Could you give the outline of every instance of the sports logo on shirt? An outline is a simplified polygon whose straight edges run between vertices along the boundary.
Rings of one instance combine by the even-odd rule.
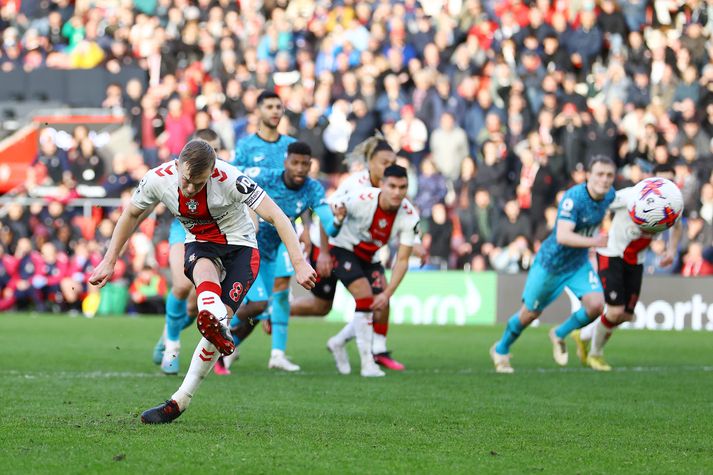
[[[266,157],[263,155],[258,155],[253,158],[253,159],[255,163],[257,163],[264,160]]]
[[[242,194],[246,195],[251,193],[257,188],[257,184],[253,180],[247,176],[241,174],[236,180],[236,189]]]
[[[190,213],[194,214],[198,211],[197,210],[199,203],[193,199],[190,199],[186,204]]]
[[[380,219],[378,222],[378,224],[379,228],[384,229],[388,225],[388,221],[385,219]]]

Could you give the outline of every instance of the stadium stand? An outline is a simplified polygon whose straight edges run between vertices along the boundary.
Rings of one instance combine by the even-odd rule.
[[[147,169],[175,157],[186,138],[172,124],[188,121],[190,128],[213,127],[231,152],[236,140],[255,131],[254,102],[261,89],[276,89],[288,111],[281,131],[311,144],[320,165],[313,175],[333,189],[350,169],[344,159],[359,141],[380,128],[416,180],[410,194],[423,216],[424,241],[431,255],[423,269],[495,270],[510,273],[526,270],[554,221],[554,208],[563,190],[584,180],[586,159],[601,152],[614,158],[620,170],[616,187],[624,187],[650,174],[655,164],[672,164],[685,199],[684,237],[676,264],[663,269],[658,265],[663,247],[656,242],[647,253],[646,273],[713,274],[713,40],[713,6],[710,2],[494,0],[365,1],[265,0],[97,0],[4,0],[0,2],[0,121],[10,121],[7,131],[17,131],[42,109],[62,106],[100,108],[132,130],[126,146],[106,146],[117,129],[105,130],[80,119],[69,128],[40,124],[39,142],[24,184],[1,197],[0,257],[5,265],[0,280],[0,308],[38,304],[47,294],[55,306],[79,308],[60,281],[81,283],[105,248],[122,201]],[[125,288],[146,268],[163,264],[169,217],[160,209],[133,239],[114,283]],[[86,187],[104,187],[103,196],[115,199],[78,211],[71,201],[88,196]],[[41,187],[53,187],[52,198],[38,198]],[[4,179],[0,144],[0,183]]]

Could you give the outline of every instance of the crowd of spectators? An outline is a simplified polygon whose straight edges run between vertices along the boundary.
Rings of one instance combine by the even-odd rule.
[[[71,198],[78,184],[103,185],[107,196],[124,199],[146,170],[175,157],[195,129],[213,127],[226,147],[221,157],[230,161],[237,140],[256,131],[255,101],[261,89],[277,90],[287,109],[280,130],[310,144],[316,160],[314,175],[332,189],[349,170],[348,152],[379,128],[411,176],[410,197],[421,212],[428,269],[525,271],[555,222],[557,201],[565,189],[584,180],[587,160],[596,153],[611,156],[619,166],[616,187],[625,187],[651,174],[655,164],[671,164],[685,199],[684,230],[677,263],[664,269],[659,264],[667,235],[655,241],[646,255],[646,274],[712,275],[713,213],[713,1],[691,0],[333,0],[2,0],[0,14],[0,70],[44,68],[106,68],[112,72],[131,64],[146,70],[146,79],[108,85],[102,106],[123,112],[137,149],[106,156],[85,127],[77,127],[71,135],[46,128],[40,137],[40,153],[28,178],[29,186],[58,185]],[[74,213],[63,199],[44,206],[12,207],[0,230],[0,255],[12,278],[0,275],[4,306],[14,291],[16,300],[26,298],[21,288],[58,290],[62,302],[70,302],[80,276],[104,250],[119,210],[98,208],[90,218]],[[152,281],[146,271],[164,266],[168,216],[161,210],[132,239],[119,279]],[[31,279],[23,274],[23,262],[35,263]],[[164,289],[156,281],[136,288]],[[64,279],[50,279],[52,272],[61,274]]]

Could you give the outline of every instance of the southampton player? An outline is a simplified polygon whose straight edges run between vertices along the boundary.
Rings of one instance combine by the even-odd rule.
[[[609,208],[614,212],[609,233],[609,240],[605,248],[597,249],[598,272],[604,289],[604,294],[607,305],[606,312],[582,330],[573,332],[572,336],[577,346],[577,354],[583,364],[597,371],[611,371],[611,366],[603,359],[603,348],[617,326],[634,318],[634,310],[639,298],[642,282],[644,254],[655,234],[644,233],[630,218],[627,205],[634,188],[630,187],[617,191],[615,200]],[[673,264],[681,234],[681,224],[678,220],[673,228],[661,266]],[[673,168],[668,165],[657,165],[653,173],[658,177],[674,180],[675,176]]]
[[[408,262],[418,230],[419,216],[415,209],[405,197],[408,185],[406,169],[395,164],[385,168],[380,188],[364,188],[347,195],[342,203],[335,208],[335,220],[342,221],[342,229],[336,237],[330,239],[332,257],[334,261],[333,273],[354,297],[356,304],[354,318],[336,335],[328,340],[327,346],[334,357],[338,371],[342,374],[348,374],[351,370],[345,346],[348,341],[355,338],[361,361],[361,375],[365,377],[384,377],[384,372],[375,364],[372,349],[373,329],[372,324],[373,312],[384,309],[408,270]],[[386,285],[383,266],[378,261],[377,252],[393,238],[398,236],[399,244],[390,282]]]
[[[184,244],[186,237],[186,232],[178,219],[174,219],[171,224],[169,235],[169,265],[171,273],[172,287],[166,299],[165,327],[162,335],[154,349],[153,358],[154,364],[161,364],[161,371],[166,374],[178,374],[179,368],[180,332],[191,325],[196,317],[197,311],[195,289],[191,282],[185,275],[183,270],[184,262]],[[203,129],[196,131],[193,138],[206,141],[218,152],[221,148],[221,142],[218,135],[212,129]]]
[[[299,283],[309,290],[314,284],[317,275],[302,255],[298,239],[289,220],[258,185],[235,168],[217,159],[215,150],[204,140],[192,140],[184,147],[178,159],[150,170],[138,185],[130,203],[124,210],[116,225],[106,255],[90,277],[90,283],[101,287],[110,279],[121,250],[138,224],[145,210],[162,202],[173,215],[177,216],[187,231],[184,266],[186,275],[196,288],[198,309],[197,324],[203,337],[196,348],[188,371],[181,386],[166,403],[146,411],[142,415],[142,423],[164,423],[172,421],[185,411],[200,383],[209,372],[220,354],[231,354],[235,349],[228,327],[228,317],[236,311],[258,273],[259,259],[254,225],[248,211],[248,206],[261,217],[275,226],[281,238],[286,244]]]
[[[361,190],[373,187],[379,187],[385,169],[395,163],[396,155],[383,137],[377,135],[371,137],[358,145],[352,154],[356,156],[362,156],[366,159],[367,168],[352,174],[340,184],[339,188],[330,196],[330,203],[337,203],[356,190]],[[310,295],[294,299],[290,305],[291,314],[297,316],[325,316],[331,311],[336,289],[337,279],[331,272],[332,263],[327,239],[322,235],[319,240],[320,246],[312,246],[311,259],[311,264],[317,269],[320,279]],[[373,346],[374,359],[377,363],[392,370],[401,370],[405,369],[404,365],[392,358],[386,344],[389,315],[389,305],[374,312],[373,331],[374,329]]]
[[[308,177],[312,155],[310,147],[302,142],[293,142],[288,147],[287,157],[284,161],[284,170],[255,168],[246,168],[245,173],[264,189],[284,213],[293,221],[305,212],[310,210],[318,215],[321,223],[329,235],[334,236],[340,229],[333,224],[334,218],[330,207],[326,202],[324,189],[319,182]],[[231,322],[231,330],[236,346],[246,339],[267,307],[273,288],[273,282],[278,259],[283,259],[277,252],[281,242],[274,226],[264,221],[260,221],[257,237],[261,261],[261,265],[258,277],[248,293],[245,302]],[[283,322],[273,321],[272,332],[272,351],[267,367],[289,371],[297,371],[301,368],[287,359],[285,355],[287,340],[287,319]],[[227,374],[232,360],[232,355],[219,360],[214,370],[218,374]]]
[[[608,157],[599,155],[592,158],[589,164],[586,183],[579,184],[566,191],[560,203],[555,228],[543,243],[528,274],[522,297],[523,304],[520,310],[509,319],[501,340],[491,347],[490,355],[498,373],[513,373],[510,363],[510,347],[520,335],[542,312],[552,302],[568,287],[582,302],[582,307],[571,315],[562,325],[551,330],[549,334],[553,347],[553,355],[556,362],[563,366],[567,364],[568,354],[564,339],[574,330],[585,326],[603,312],[604,300],[601,284],[588,259],[588,249],[606,246],[607,236],[597,234],[597,230],[615,196],[612,186],[616,170],[614,162]]]
[[[235,157],[233,164],[240,170],[252,168],[283,170],[289,144],[294,143],[296,139],[278,133],[278,127],[284,115],[285,109],[280,97],[274,91],[263,91],[258,97],[257,101],[258,123],[258,132],[242,139],[236,144]],[[280,244],[277,253],[276,264],[274,270],[274,283],[272,299],[272,304],[269,309],[269,314],[264,317],[265,321],[271,325],[280,327],[277,332],[273,332],[273,350],[277,350],[276,355],[283,345],[281,336],[285,333],[289,315],[289,281],[294,272],[284,245]],[[283,353],[278,360],[286,360]],[[295,365],[284,365],[294,369]],[[276,368],[283,369],[280,364]]]

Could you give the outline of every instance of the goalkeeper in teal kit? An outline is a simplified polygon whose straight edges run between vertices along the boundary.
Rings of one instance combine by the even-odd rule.
[[[529,272],[522,297],[523,304],[520,310],[509,319],[502,338],[489,351],[497,373],[513,373],[510,363],[510,347],[520,335],[563,291],[566,286],[582,301],[582,307],[571,315],[563,324],[551,330],[549,336],[553,346],[553,357],[560,366],[567,365],[568,357],[565,339],[571,332],[588,324],[602,313],[604,306],[604,296],[599,278],[588,259],[589,248],[605,247],[607,243],[607,236],[598,234],[597,230],[615,196],[615,192],[612,186],[617,168],[610,158],[600,155],[592,158],[589,165],[586,182],[575,186],[566,191],[560,203],[555,228],[543,243]]]
[[[268,308],[268,303],[272,302],[269,318],[272,323],[272,350],[268,367],[288,371],[299,371],[299,366],[288,360],[285,355],[289,315],[289,289],[272,293],[274,281],[283,269],[292,268],[291,263],[284,261],[284,255],[279,251],[284,247],[274,226],[261,220],[257,235],[258,245],[261,261],[258,277],[251,287],[245,299],[245,303],[238,311],[231,322],[231,330],[236,347],[246,339],[260,319],[266,318],[264,311]],[[293,222],[306,211],[311,210],[317,214],[327,233],[332,236],[336,235],[340,229],[334,224],[334,218],[330,207],[326,202],[324,189],[319,182],[308,177],[311,160],[311,150],[307,144],[300,142],[293,142],[288,147],[287,157],[284,161],[284,170],[257,168],[245,168],[244,173],[265,189],[275,202]],[[233,359],[229,356],[219,361],[215,368],[216,374],[228,374]]]

